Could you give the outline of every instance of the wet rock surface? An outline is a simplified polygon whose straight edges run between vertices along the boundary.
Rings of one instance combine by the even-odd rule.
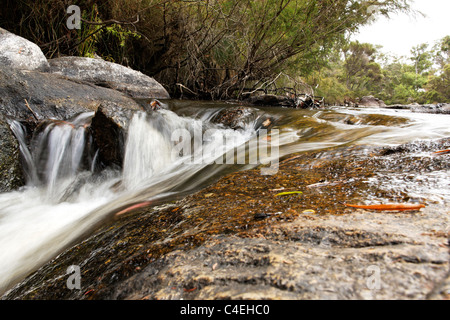
[[[153,98],[160,99],[166,99],[170,98],[168,92],[156,81],[152,78],[141,73],[141,72],[128,68],[124,66],[99,59],[80,57],[63,57],[49,60],[50,68],[50,72],[66,76],[70,79],[85,81],[97,85],[117,90],[133,98],[140,99],[149,99]]]
[[[267,129],[271,127],[275,123],[275,119],[269,116],[259,117],[258,110],[256,109],[243,106],[236,106],[232,107],[221,109],[212,116],[211,121],[213,123],[220,124],[224,126],[235,130],[244,129],[247,123],[251,123],[257,120],[255,126],[255,130],[262,129]]]
[[[24,175],[22,169],[19,144],[9,126],[5,117],[0,114],[0,176],[2,177],[0,180],[0,192],[8,192],[16,189],[24,185]]]
[[[449,169],[448,154],[435,152],[450,148],[450,139],[418,142],[397,147],[367,148],[363,146],[343,147],[325,151],[306,152],[281,160],[277,175],[263,176],[258,169],[230,174],[203,190],[178,201],[137,211],[118,217],[97,231],[88,239],[69,249],[34,273],[5,295],[2,299],[448,299],[449,249]],[[348,208],[344,204],[370,204],[387,202],[423,203],[427,206],[419,211],[405,212],[379,212]],[[66,269],[71,265],[79,265],[81,270],[81,290],[68,290]],[[303,193],[278,195],[290,191],[299,191]]]
[[[412,112],[421,113],[442,114],[450,114],[450,104],[446,103],[439,103],[437,104],[433,104],[421,105],[417,104],[405,105],[392,105],[385,107],[389,109],[400,110],[409,110]]]
[[[351,115],[343,113],[329,113],[318,116],[319,118],[324,120],[337,122],[349,125],[359,125],[382,126],[398,126],[405,125],[411,122],[409,119],[403,117],[397,116],[392,116],[379,114],[375,115],[373,114],[369,114]]]
[[[122,167],[123,161],[127,129],[135,111],[131,109],[126,109],[115,103],[109,102],[107,103],[102,103],[98,108],[92,120],[91,130],[94,141],[99,151],[99,161],[105,166],[111,166]]]
[[[101,102],[113,102],[120,105],[124,108],[137,110],[141,108],[135,101],[119,92],[114,90],[95,86],[91,84],[70,80],[64,77],[48,73],[29,71],[13,71],[0,66],[0,112],[6,115],[23,120],[35,120],[36,117],[39,120],[53,118],[61,120],[65,120],[74,116],[82,112],[95,111]]]

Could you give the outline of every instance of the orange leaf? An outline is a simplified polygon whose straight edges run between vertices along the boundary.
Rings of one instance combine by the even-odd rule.
[[[450,149],[446,149],[448,150],[444,150],[433,152],[436,154],[445,154],[450,153]]]
[[[114,216],[118,216],[132,211],[136,209],[144,207],[149,205],[153,203],[151,201],[147,201],[147,202],[138,203],[138,204],[131,206],[115,214],[117,215]]]
[[[381,205],[355,205],[345,204],[345,206],[350,207],[369,210],[386,211],[407,211],[418,210],[422,208],[426,208],[424,204],[387,204]]]

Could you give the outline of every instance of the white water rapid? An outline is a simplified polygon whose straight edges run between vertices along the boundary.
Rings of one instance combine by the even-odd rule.
[[[38,127],[29,147],[25,143],[24,129],[19,122],[11,121],[11,127],[19,141],[26,171],[27,185],[21,190],[0,195],[0,294],[29,273],[81,238],[120,209],[142,201],[150,201],[185,193],[199,187],[224,167],[209,165],[217,158],[256,137],[253,123],[249,123],[241,130],[227,129],[200,119],[179,116],[172,111],[163,109],[151,115],[143,112],[135,114],[129,126],[122,171],[106,170],[100,173],[94,173],[98,153],[90,149],[90,138],[86,129],[95,113],[86,113],[69,122],[61,121],[46,121]],[[213,129],[225,139],[204,139],[203,133],[208,129]],[[180,140],[173,137],[185,137],[184,148],[176,147]]]

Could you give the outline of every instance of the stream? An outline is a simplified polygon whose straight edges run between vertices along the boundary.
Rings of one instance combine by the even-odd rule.
[[[213,121],[217,114],[232,105],[221,102],[206,102],[165,100],[162,109],[153,113],[137,112],[130,123],[126,140],[123,168],[102,168],[98,162],[98,153],[92,145],[88,128],[94,112],[82,114],[69,121],[49,121],[40,126],[29,144],[25,142],[24,129],[17,121],[9,123],[20,143],[27,183],[21,190],[0,194],[0,295],[67,248],[82,240],[99,226],[133,205],[145,202],[157,205],[176,200],[204,188],[228,173],[249,169],[264,164],[260,174],[275,174],[279,160],[292,154],[312,150],[324,150],[338,146],[368,145],[373,146],[397,145],[417,140],[439,139],[450,136],[450,115],[415,113],[405,110],[332,108],[320,110],[305,110],[262,107],[246,107],[234,129]],[[269,130],[261,129],[261,124],[269,118],[275,125]]]

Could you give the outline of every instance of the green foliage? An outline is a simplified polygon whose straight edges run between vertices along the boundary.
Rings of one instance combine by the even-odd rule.
[[[304,90],[325,97],[327,102],[340,103],[370,94],[392,103],[411,101],[429,101],[448,97],[448,72],[450,37],[445,38],[431,49],[426,44],[413,48],[410,64],[403,62],[381,63],[379,49],[371,44],[346,43],[345,38],[361,26],[369,23],[374,14],[388,15],[394,12],[408,12],[410,0],[374,0],[366,1],[344,0],[323,1],[313,0],[170,0],[40,0],[5,0],[6,4],[0,14],[1,26],[38,44],[49,58],[65,55],[96,56],[132,67],[154,77],[168,88],[173,97],[179,94],[180,87],[186,87],[199,98],[241,98],[258,89],[289,87],[295,91]],[[82,9],[83,22],[81,30],[68,30],[65,23],[68,17],[65,9],[74,3]]]
[[[429,90],[426,94],[427,101],[431,103],[436,102],[450,102],[450,64],[446,64],[441,74],[431,76],[429,81],[425,87]]]
[[[346,80],[346,85],[348,90],[355,92],[355,94],[361,96],[365,95],[369,92],[378,89],[376,85],[380,82],[383,76],[382,74],[380,65],[375,61],[376,48],[372,45],[367,43],[361,44],[358,42],[353,42],[343,47],[342,51],[344,55],[344,76]]]
[[[410,59],[413,63],[415,70],[416,74],[423,74],[427,73],[432,66],[433,62],[432,61],[432,54],[428,49],[428,44],[425,43],[414,47],[411,50],[411,54],[412,54]]]
[[[370,44],[363,44],[354,42],[335,48],[333,62],[319,72],[313,77],[309,77],[306,81],[317,86],[317,93],[326,97],[326,101],[330,104],[342,104],[346,101],[355,101],[359,97],[371,95],[381,99],[387,104],[407,104],[415,102],[422,104],[444,102],[450,102],[450,91],[449,87],[450,69],[449,59],[450,35],[440,40],[430,49],[428,44],[422,44],[411,49],[411,56],[408,60],[410,63],[396,59],[390,62],[378,52],[378,48]]]
[[[377,6],[382,14],[400,10],[407,10],[408,6],[405,0],[362,1],[344,0],[327,1],[305,0],[211,0],[207,1],[193,0],[107,0],[103,1],[89,0],[68,1],[64,0],[20,0],[18,5],[14,5],[15,0],[5,0],[12,3],[6,6],[6,14],[0,21],[7,29],[27,37],[41,46],[48,57],[63,55],[98,56],[131,66],[155,77],[174,91],[180,82],[202,97],[220,98],[241,97],[245,90],[258,88],[263,83],[269,83],[281,72],[289,72],[292,79],[297,79],[300,74],[305,77],[326,64],[326,57],[336,43],[342,40],[347,32],[351,32],[367,22],[373,14],[368,7]],[[69,4],[76,4],[83,10],[82,30],[68,31],[64,23],[67,18],[65,11]],[[368,67],[372,77],[378,72],[373,65]],[[43,13],[51,12],[51,20],[41,18]],[[137,16],[140,20],[133,24]]]

